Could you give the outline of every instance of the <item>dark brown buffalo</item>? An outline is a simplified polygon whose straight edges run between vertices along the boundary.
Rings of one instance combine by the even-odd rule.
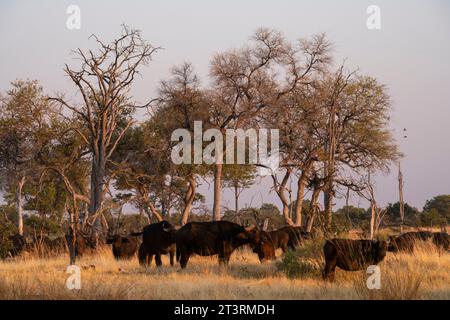
[[[150,265],[154,254],[155,257],[155,262],[158,267],[162,265],[161,254],[169,254],[170,258],[170,263],[173,267],[176,248],[175,243],[176,241],[175,236],[177,231],[168,221],[162,221],[162,222],[151,224],[144,227],[143,231],[139,233],[134,233],[131,235],[135,236],[142,235],[142,242],[138,252],[138,257],[140,264],[146,266]]]
[[[262,262],[266,260],[271,260],[275,259],[275,251],[280,248],[281,248],[284,254],[288,248],[293,250],[301,244],[304,239],[310,239],[311,237],[310,233],[306,232],[303,227],[297,227],[287,226],[273,231],[267,232],[261,231],[259,237],[259,241],[253,248],[253,252],[257,253],[260,260]]]
[[[147,250],[144,244],[145,243],[141,243],[138,249],[138,260],[141,265],[144,266],[150,265],[151,261],[148,256],[147,254]]]
[[[302,227],[292,227],[291,226],[292,230],[289,234],[290,236],[288,244],[288,248],[292,248],[293,249],[297,247],[301,244],[303,240],[307,239],[311,239],[311,234],[308,232]]]
[[[422,231],[418,232],[409,232],[396,236],[389,236],[389,244],[388,251],[394,252],[403,251],[409,252],[413,252],[415,245],[417,241],[426,241],[433,238],[433,233],[428,231]]]
[[[433,233],[433,242],[436,246],[445,250],[450,250],[450,235],[444,232],[437,232]]]
[[[282,248],[283,254],[287,250],[289,245],[292,245],[293,241],[291,241],[291,237],[295,234],[292,227],[288,226],[287,227],[283,227],[277,230],[272,231],[264,233],[263,235],[265,240],[266,240],[270,241],[273,245],[275,250],[280,248],[281,250]]]
[[[107,238],[106,243],[112,245],[112,251],[114,256],[116,260],[124,259],[128,259],[132,258],[135,254],[137,250],[138,246],[138,240],[132,236],[114,235]]]
[[[219,264],[228,264],[231,255],[235,249],[243,245],[248,244],[256,245],[259,241],[259,232],[253,227],[245,228],[232,222],[226,221],[216,221],[212,222],[190,222],[183,226],[177,233],[177,261],[179,261],[182,268],[186,267],[190,256],[193,254],[204,256],[218,255]]]
[[[253,252],[258,254],[258,257],[261,263],[265,261],[271,260],[275,260],[276,257],[275,252],[275,248],[267,232],[261,231],[260,234],[260,240],[253,248]]]
[[[324,278],[334,282],[335,272],[335,268],[338,267],[343,270],[352,271],[362,270],[370,265],[375,265],[382,261],[386,255],[388,245],[386,241],[370,240],[331,239],[333,240],[327,240],[323,248],[325,260],[325,266],[322,274]]]

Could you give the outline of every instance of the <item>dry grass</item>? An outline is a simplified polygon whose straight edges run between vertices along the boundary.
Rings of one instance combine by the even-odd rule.
[[[260,264],[255,254],[247,251],[236,251],[228,268],[218,266],[216,257],[192,257],[186,270],[181,270],[178,265],[174,267],[168,266],[168,259],[164,258],[164,267],[158,270],[154,265],[147,269],[140,267],[135,259],[131,261],[115,261],[109,249],[106,248],[96,255],[87,256],[78,262],[78,266],[85,267],[95,264],[95,268],[86,268],[82,270],[82,290],[68,290],[65,286],[68,257],[64,256],[42,259],[30,256],[19,257],[13,260],[0,262],[0,299],[450,299],[450,254],[438,252],[432,245],[424,245],[415,251],[414,255],[388,253],[387,258],[380,264],[382,288],[378,290],[369,290],[365,287],[366,279],[365,272],[349,272],[337,271],[336,282],[332,284],[323,282],[316,273],[306,274],[294,279],[289,278],[275,267],[277,262]]]

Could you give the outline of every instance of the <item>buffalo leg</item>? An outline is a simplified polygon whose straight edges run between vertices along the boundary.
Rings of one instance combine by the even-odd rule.
[[[335,270],[337,263],[337,259],[333,259],[329,260],[326,260],[326,262],[322,275],[324,280],[328,280],[331,282],[333,282],[335,277]]]
[[[170,259],[170,265],[173,266],[174,266],[174,261],[175,253],[172,249],[169,253]]]
[[[147,254],[146,250],[142,245],[139,249],[138,256],[139,264],[142,266],[146,266],[147,262],[148,255]]]
[[[229,262],[231,255],[231,253],[225,252],[220,252],[218,256],[219,260],[219,265],[222,265],[227,266]]]
[[[182,252],[181,254],[180,261],[180,265],[182,269],[186,268],[188,262],[190,257],[188,253],[186,252]]]
[[[161,267],[162,265],[161,254],[159,253],[158,252],[155,256],[155,262],[157,267]]]

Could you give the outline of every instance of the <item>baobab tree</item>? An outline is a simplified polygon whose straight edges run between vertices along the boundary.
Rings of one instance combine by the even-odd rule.
[[[91,35],[98,47],[98,51],[78,49],[72,52],[81,61],[81,65],[76,67],[70,67],[66,64],[64,71],[73,83],[82,99],[81,103],[68,101],[64,96],[60,96],[51,98],[73,113],[80,120],[81,126],[77,128],[77,132],[88,146],[91,153],[90,198],[89,213],[94,222],[93,235],[97,240],[101,226],[99,217],[109,182],[108,175],[109,160],[123,136],[133,122],[132,114],[135,109],[141,107],[148,107],[150,102],[143,105],[134,102],[130,93],[131,86],[139,73],[140,67],[147,65],[158,48],[146,42],[142,37],[140,31],[124,26],[121,36],[109,43],[102,42],[96,35]]]

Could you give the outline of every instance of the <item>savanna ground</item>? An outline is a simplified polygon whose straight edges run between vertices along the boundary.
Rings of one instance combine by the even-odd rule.
[[[81,267],[81,290],[68,290],[65,285],[68,275],[66,271],[68,260],[67,255],[40,259],[30,254],[0,262],[0,299],[249,299],[450,299],[450,254],[438,250],[430,243],[425,243],[419,246],[412,255],[403,253],[395,254],[389,252],[381,265],[381,290],[369,290],[366,286],[367,275],[365,271],[355,272],[345,272],[337,269],[336,280],[333,284],[322,281],[320,274],[323,263],[321,252],[321,241],[311,241],[296,252],[291,252],[282,260],[279,253],[276,261],[261,264],[254,253],[246,249],[235,251],[228,268],[218,266],[217,257],[191,257],[187,269],[181,270],[178,264],[173,267],[169,266],[167,257],[163,258],[164,267],[157,269],[154,264],[148,268],[140,267],[136,258],[129,261],[115,261],[109,247],[102,248],[98,253],[85,256],[76,264]]]

